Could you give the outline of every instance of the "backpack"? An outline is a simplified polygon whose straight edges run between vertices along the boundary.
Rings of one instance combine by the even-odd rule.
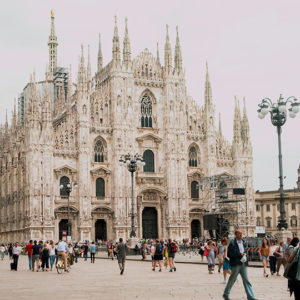
[[[163,253],[163,249],[162,245],[158,244],[160,245],[156,245],[155,255],[162,255]]]
[[[171,253],[176,253],[177,251],[177,247],[175,243],[173,241],[171,244],[170,242],[170,247]]]

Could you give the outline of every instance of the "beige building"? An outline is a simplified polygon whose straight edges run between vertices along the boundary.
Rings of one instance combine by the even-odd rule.
[[[146,165],[135,173],[134,204],[137,236],[149,238],[188,238],[207,235],[203,228],[203,214],[214,210],[214,193],[205,198],[200,190],[202,178],[216,178],[223,174],[248,178],[246,189],[246,201],[237,204],[241,212],[238,226],[247,227],[249,235],[254,234],[255,224],[252,167],[252,151],[247,114],[245,106],[242,113],[236,99],[233,126],[233,140],[230,144],[222,134],[221,121],[217,127],[208,68],[204,88],[204,103],[201,107],[188,95],[182,63],[181,48],[177,29],[174,61],[167,27],[163,65],[160,60],[158,49],[156,56],[147,49],[132,59],[127,22],[123,42],[122,56],[117,24],[115,20],[112,50],[112,60],[104,67],[100,39],[96,74],[92,75],[90,54],[86,65],[83,46],[75,85],[68,69],[57,66],[58,44],[52,15],[49,42],[49,67],[44,81],[37,82],[34,75],[21,94],[18,109],[14,110],[11,125],[6,121],[0,132],[0,241],[24,241],[30,239],[57,239],[66,232],[68,198],[65,190],[60,190],[60,185],[71,182],[78,185],[70,194],[71,225],[72,239],[78,240],[111,239],[130,236],[131,190],[130,173],[118,164],[121,155],[138,153],[143,155]],[[210,190],[219,188],[211,182]]]
[[[277,227],[280,215],[280,195],[279,190],[273,191],[258,191],[255,193],[256,215],[256,226],[265,226],[265,235],[274,235],[278,229]],[[288,230],[294,234],[292,235],[300,236],[300,165],[298,171],[298,176],[297,187],[293,189],[284,190],[285,200],[285,204],[286,218],[288,226]]]

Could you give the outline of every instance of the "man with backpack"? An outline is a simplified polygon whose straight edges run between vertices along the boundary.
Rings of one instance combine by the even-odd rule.
[[[170,238],[168,241],[167,247],[170,269],[169,273],[170,272],[176,271],[176,268],[174,264],[175,255],[178,249],[175,239],[173,242]]]
[[[155,271],[155,269],[158,261],[159,267],[159,272],[163,271],[162,270],[163,252],[164,249],[163,242],[161,242],[158,240],[156,240],[156,242],[154,252],[154,266],[152,270]]]

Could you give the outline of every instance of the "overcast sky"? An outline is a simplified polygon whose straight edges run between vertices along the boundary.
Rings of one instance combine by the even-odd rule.
[[[250,125],[250,131],[254,152],[254,189],[269,190],[278,188],[278,153],[276,128],[272,126],[268,117],[263,120],[257,118],[257,104],[266,96],[276,101],[281,93],[284,97],[293,96],[300,98],[300,0],[268,1],[255,0],[243,1],[238,0],[214,1],[186,0],[182,1],[152,0],[103,1],[81,0],[1,1],[0,12],[0,69],[1,96],[0,107],[0,123],[4,123],[6,108],[10,112],[13,106],[13,99],[18,96],[29,79],[30,74],[35,69],[38,81],[43,79],[48,59],[48,48],[47,43],[50,30],[50,10],[54,9],[56,32],[58,39],[58,61],[60,66],[72,66],[74,80],[78,66],[78,59],[81,43],[91,46],[92,72],[96,72],[98,44],[98,34],[101,34],[104,65],[111,60],[114,15],[118,16],[119,33],[122,45],[124,30],[124,20],[127,16],[133,58],[146,48],[156,55],[156,43],[159,42],[161,62],[163,59],[163,50],[165,39],[165,25],[169,23],[169,32],[174,56],[176,25],[178,25],[188,92],[201,106],[204,100],[205,61],[208,61],[213,97],[216,108],[216,119],[220,111],[224,134],[231,142],[233,127],[234,95],[241,100],[245,95]],[[300,162],[300,112],[294,120],[289,118],[283,129],[283,165],[286,189],[296,187],[298,167]]]

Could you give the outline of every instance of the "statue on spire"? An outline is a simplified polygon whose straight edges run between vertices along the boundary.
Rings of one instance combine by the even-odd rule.
[[[58,44],[56,35],[55,34],[54,15],[54,13],[52,9],[51,11],[51,29],[49,38],[48,42],[49,52],[49,67],[50,75],[54,76],[53,75],[57,66],[57,48]]]

